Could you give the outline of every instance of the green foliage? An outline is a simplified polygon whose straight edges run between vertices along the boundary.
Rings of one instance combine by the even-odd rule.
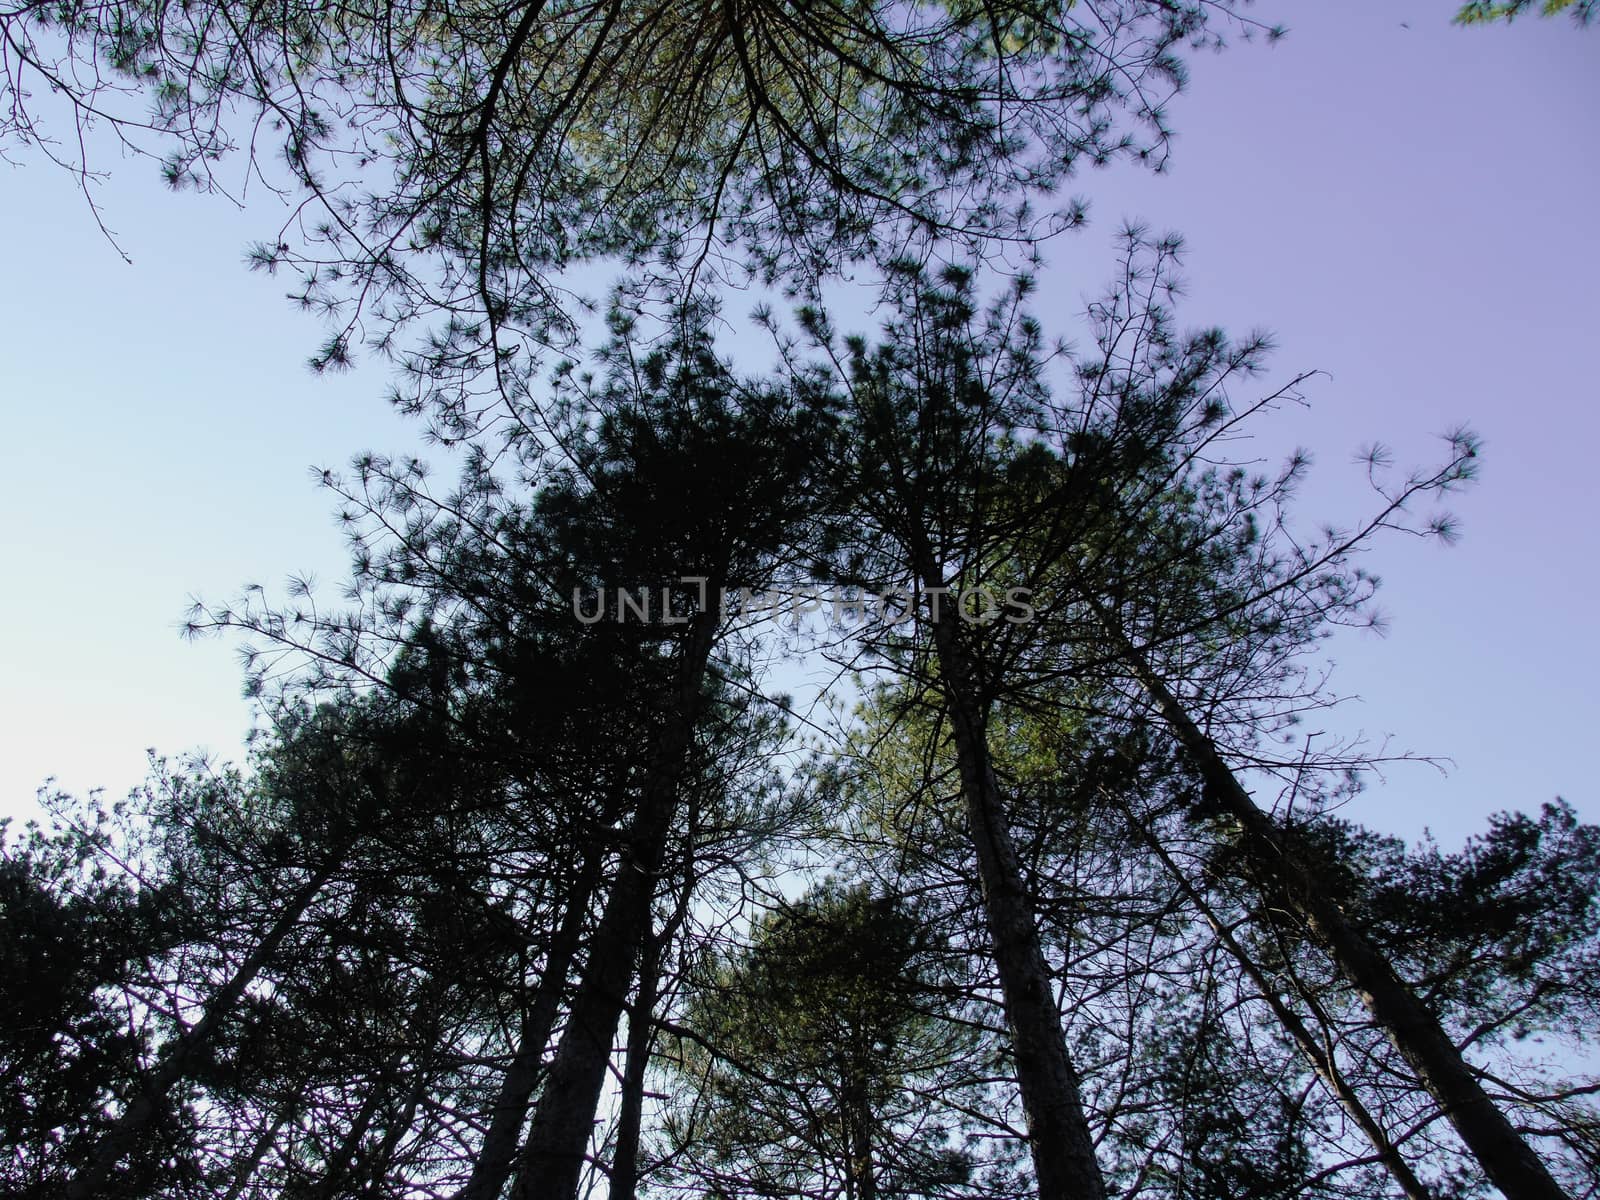
[[[307,216],[253,250],[253,266],[296,275],[295,297],[332,327],[313,365],[339,370],[366,348],[404,363],[402,403],[430,414],[451,437],[468,436],[488,409],[529,404],[539,377],[536,349],[576,339],[580,316],[558,279],[569,265],[600,259],[630,263],[650,291],[682,296],[714,276],[742,284],[750,273],[813,293],[849,263],[893,256],[912,234],[976,243],[1029,242],[1079,220],[1077,210],[1036,211],[1077,163],[1127,156],[1162,163],[1169,141],[1164,105],[1184,80],[1183,49],[1219,43],[1224,29],[1255,30],[1229,0],[1117,0],[796,4],[766,0],[721,6],[545,0],[509,7],[491,0],[365,0],[332,8],[313,0],[263,7],[248,0],[33,0],[0,15],[0,137],[50,150],[26,99],[29,81],[68,92],[81,119],[113,120],[131,145],[158,156],[172,185],[229,190],[228,157],[308,205]],[[148,120],[120,100],[123,90],[152,103]]]
[[[1453,19],[1456,24],[1467,25],[1508,22],[1537,5],[1540,16],[1551,17],[1570,11],[1575,22],[1580,25],[1586,25],[1593,21],[1597,10],[1596,0],[1497,0],[1472,0],[1462,6]]]
[[[756,921],[748,947],[715,956],[706,963],[685,1011],[686,1034],[676,1039],[677,1100],[668,1117],[665,1155],[675,1175],[717,1196],[979,1196],[1008,1178],[1002,1163],[985,1161],[962,1109],[984,1102],[977,1041],[950,998],[945,951],[924,928],[912,908],[863,888],[832,882]]]
[[[276,724],[246,772],[162,768],[115,837],[100,818],[11,843],[0,870],[2,997],[24,1017],[4,1041],[0,1114],[20,1131],[16,1190],[48,1196],[146,1096],[158,1109],[112,1178],[125,1194],[404,1195],[448,1193],[473,1174],[486,1126],[559,1093],[549,1051],[593,1030],[596,1081],[642,961],[665,963],[661,991],[630,1013],[630,1042],[648,1055],[657,1030],[674,1090],[642,1178],[711,1195],[1009,1197],[1027,1193],[1013,986],[999,977],[991,897],[1009,888],[1041,1038],[1069,1047],[1104,1170],[1118,1188],[1160,1200],[1372,1196],[1385,1129],[1442,1189],[1473,1186],[1440,1110],[1309,936],[1150,697],[1160,681],[1228,758],[1287,781],[1298,818],[1272,827],[1465,1045],[1509,1062],[1520,1044],[1594,1025],[1600,836],[1563,807],[1501,820],[1457,855],[1415,850],[1325,818],[1362,762],[1355,752],[1275,745],[1327,697],[1303,657],[1335,625],[1367,618],[1375,583],[1355,557],[1383,529],[1446,537],[1449,519],[1406,514],[1471,478],[1476,443],[1457,433],[1441,466],[1393,481],[1372,454],[1376,510],[1364,524],[1303,536],[1288,519],[1304,456],[1270,476],[1228,459],[1228,444],[1297,384],[1245,399],[1268,343],[1176,326],[1177,242],[1127,231],[1122,278],[1089,312],[1090,348],[1068,353],[1028,314],[1026,278],[985,302],[979,269],[892,263],[882,337],[838,339],[817,307],[801,317],[820,360],[745,379],[713,351],[711,305],[678,308],[659,328],[618,308],[593,375],[564,364],[537,402],[497,393],[512,426],[497,453],[476,442],[453,491],[436,495],[421,463],[362,456],[337,491],[353,548],[352,610],[319,608],[305,585],[278,611],[260,597],[194,622],[253,634],[251,675]],[[495,322],[528,319],[549,297],[496,291],[601,247],[657,246],[650,178],[719,189],[747,165],[735,116],[763,78],[759,122],[816,117],[819,58],[852,56],[844,98],[921,137],[982,117],[983,96],[928,97],[883,71],[928,64],[855,26],[891,10],[756,8],[773,58],[808,20],[851,25],[827,44],[798,45],[799,78],[725,54],[742,33],[713,12],[535,6],[501,58],[505,21],[456,5],[419,16],[406,53],[458,55],[418,66],[423,111],[484,116],[405,164],[449,213],[354,208],[397,238],[419,220],[456,269],[492,248],[466,289]],[[926,621],[844,635],[896,681],[872,692],[837,757],[794,779],[773,765],[785,726],[760,704],[754,630],[693,644],[681,621],[700,601],[686,574],[717,588],[807,582],[1033,589],[1034,621],[963,621],[936,647]],[[1002,61],[1083,54],[1053,5],[894,8],[949,36],[916,52],[981,77]],[[826,800],[864,886],[827,885],[790,904],[768,889],[759,856]],[[1581,1170],[1595,1163],[1591,1084],[1547,1079],[1523,1064],[1497,1088]],[[772,173],[873,208],[903,152],[858,128],[841,161],[800,163],[774,123]],[[787,247],[848,256],[877,226],[851,209],[830,229],[759,198],[776,178],[756,172],[728,194],[749,237],[782,218]],[[327,26],[321,10],[287,14],[294,67],[323,71],[372,33],[365,10]],[[974,744],[1015,869],[978,881],[968,781]],[[621,170],[624,230],[589,227],[595,246],[560,245],[567,221],[604,197],[601,168]],[[471,354],[500,335],[465,323],[440,340],[421,375],[491,369]],[[648,588],[655,617],[579,623],[572,600]],[[940,187],[1001,147],[969,131]],[[483,408],[436,413],[443,435],[472,437]],[[574,46],[610,63],[600,81],[569,77]],[[118,49],[123,70],[169,52],[137,37]],[[516,141],[528,174],[500,176],[494,152]],[[702,178],[686,155],[711,148],[731,175]],[[511,248],[531,205],[541,225],[524,261]],[[644,64],[626,92],[615,25]],[[573,125],[529,75],[566,83]],[[484,195],[452,186],[463,163],[484,168]],[[1357,1131],[1350,1089],[1369,1104],[1379,1136]],[[553,1114],[589,1138],[599,1109]],[[626,878],[634,917],[610,919]],[[290,157],[309,176],[316,145]]]

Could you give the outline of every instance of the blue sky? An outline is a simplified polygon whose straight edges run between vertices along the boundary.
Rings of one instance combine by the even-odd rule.
[[[1600,819],[1589,763],[1600,649],[1587,608],[1598,581],[1594,449],[1600,442],[1594,351],[1600,347],[1600,239],[1592,221],[1600,191],[1600,33],[1527,18],[1508,28],[1455,30],[1448,0],[1359,3],[1256,6],[1292,31],[1277,47],[1241,46],[1194,62],[1192,89],[1171,108],[1179,137],[1169,173],[1088,172],[1073,187],[1091,200],[1091,225],[1053,250],[1037,308],[1053,332],[1068,333],[1113,264],[1112,235],[1126,216],[1186,235],[1189,322],[1274,331],[1280,373],[1320,368],[1310,409],[1282,413],[1261,443],[1265,454],[1304,444],[1319,462],[1301,512],[1340,521],[1363,511],[1356,447],[1381,438],[1405,461],[1436,457],[1435,433],[1466,422],[1485,437],[1482,482],[1456,504],[1466,536],[1454,550],[1394,541],[1368,562],[1384,576],[1391,635],[1343,637],[1332,646],[1337,689],[1360,699],[1330,718],[1330,728],[1394,735],[1393,748],[1452,756],[1452,774],[1399,766],[1355,804],[1353,816],[1409,836],[1428,826],[1453,843],[1494,810],[1567,795],[1589,819]],[[341,464],[357,449],[407,450],[416,431],[387,410],[376,364],[330,380],[303,369],[320,329],[283,299],[283,284],[245,271],[242,249],[279,219],[266,203],[240,214],[221,199],[165,193],[149,163],[114,160],[98,198],[134,263],[126,266],[101,238],[69,179],[37,162],[0,170],[6,284],[0,299],[0,480],[9,510],[0,529],[0,813],[26,813],[43,778],[120,793],[142,778],[145,747],[236,754],[249,719],[231,643],[182,644],[176,630],[190,594],[227,600],[248,580],[273,585],[299,570],[338,584],[343,544],[308,467]]]

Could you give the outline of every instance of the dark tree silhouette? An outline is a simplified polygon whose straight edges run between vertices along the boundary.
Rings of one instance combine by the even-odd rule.
[[[910,272],[881,346],[846,345],[844,373],[854,401],[853,527],[839,535],[834,577],[865,586],[887,578],[922,593],[923,637],[879,648],[939,698],[948,719],[1005,997],[1034,1152],[1061,1156],[1039,1179],[1047,1195],[1094,1170],[1080,1087],[1067,1054],[988,732],[1004,704],[1091,703],[1140,730],[1153,714],[1199,781],[1196,812],[1224,813],[1236,828],[1245,859],[1323,948],[1490,1178],[1512,1195],[1554,1198],[1565,1194],[1414,989],[1340,912],[1325,883],[1251,798],[1222,745],[1252,766],[1311,773],[1350,770],[1360,758],[1303,753],[1297,763],[1274,764],[1250,748],[1289,719],[1324,702],[1300,657],[1333,623],[1362,619],[1372,590],[1354,558],[1373,535],[1389,528],[1448,538],[1448,517],[1411,519],[1408,510],[1470,479],[1476,450],[1470,434],[1452,435],[1445,464],[1389,484],[1373,456],[1377,511],[1355,528],[1297,540],[1286,527],[1285,507],[1305,463],[1296,458],[1275,482],[1227,465],[1226,442],[1295,384],[1236,410],[1226,388],[1257,371],[1264,341],[1232,344],[1217,330],[1179,337],[1162,298],[1173,290],[1174,243],[1145,244],[1134,234],[1124,278],[1094,314],[1097,351],[1077,363],[1077,400],[1055,401],[1042,384],[1040,333],[1009,298],[978,322],[967,275],[949,272],[939,285]],[[1041,593],[1036,622],[1007,622],[991,596],[1021,581]],[[992,593],[983,619],[972,619],[955,599],[980,587]],[[832,342],[824,321],[810,318],[824,345]]]

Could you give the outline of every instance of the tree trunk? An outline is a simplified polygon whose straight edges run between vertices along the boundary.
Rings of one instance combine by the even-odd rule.
[[[873,1139],[874,1117],[864,1077],[864,1069],[859,1060],[863,1052],[858,1047],[850,1068],[852,1077],[844,1089],[844,1109],[848,1130],[849,1152],[849,1174],[852,1181],[851,1189],[856,1200],[877,1200]]]
[[[376,1200],[383,1195],[393,1195],[385,1186],[391,1167],[391,1160],[403,1137],[410,1131],[418,1108],[422,1101],[430,1078],[420,1062],[414,1062],[412,1084],[400,1113],[386,1130],[383,1140],[362,1171],[367,1181],[362,1193],[364,1200]]]
[[[628,1020],[628,1040],[616,1141],[608,1193],[610,1200],[636,1200],[638,1177],[638,1149],[642,1126],[645,1075],[654,1042],[654,1010],[657,1003],[662,954],[667,936],[664,930],[662,937],[653,938],[640,962],[638,985]]]
[[[654,746],[629,839],[599,923],[593,935],[587,964],[534,1116],[512,1194],[513,1200],[569,1200],[576,1196],[607,1067],[638,954],[649,934],[651,903],[678,804],[679,794],[701,705],[703,683],[720,613],[714,608],[692,618],[673,709]]]
[[[507,1067],[492,1112],[491,1121],[468,1181],[456,1195],[455,1200],[497,1200],[515,1166],[519,1138],[559,1009],[559,1003],[578,949],[589,902],[598,882],[602,855],[597,847],[586,854],[578,876],[568,894],[562,921],[551,941],[540,980],[519,1031],[517,1049]]]
[[[969,662],[959,640],[955,614],[946,606],[932,623],[954,740],[969,830],[976,857],[985,915],[1001,986],[1040,1200],[1104,1200],[1106,1192],[1084,1111],[1078,1080],[1067,1048],[1034,915],[989,756],[985,724]]]
[[[322,1179],[317,1186],[303,1190],[291,1189],[284,1192],[284,1200],[303,1194],[313,1200],[334,1200],[346,1183],[362,1142],[366,1138],[378,1109],[384,1098],[390,1077],[403,1057],[396,1055],[384,1070],[380,1079],[373,1082],[349,1130],[325,1168]]]
[[[610,1200],[635,1200],[639,1178],[638,1152],[643,1120],[644,1081],[656,1038],[656,1009],[661,993],[662,960],[688,915],[695,881],[691,847],[684,866],[684,874],[675,911],[660,931],[649,939],[639,967],[639,980],[634,1005],[629,1014],[629,1035],[616,1142],[608,1193]],[[694,828],[694,818],[691,812],[690,827]]]
[[[1133,831],[1155,854],[1187,898],[1198,909],[1214,933],[1248,977],[1320,1079],[1321,1078],[1365,1136],[1408,1200],[1435,1200],[1414,1172],[1343,1074],[1329,1049],[1325,1049],[1273,986],[1151,832],[1123,805],[1123,810]]]
[[[421,1057],[421,1048],[431,1040],[432,1010],[440,982],[436,975],[423,981],[421,994],[414,1000],[405,1025],[400,1046],[381,1067],[348,1131],[326,1166],[320,1184],[314,1188],[304,1189],[304,1193],[316,1200],[332,1200],[352,1189],[349,1185],[360,1176],[357,1168],[362,1144],[371,1130],[380,1108],[403,1079],[402,1068],[409,1052]]]
[[[1439,1105],[1493,1184],[1510,1200],[1570,1200],[1536,1154],[1489,1097],[1437,1019],[1328,896],[1314,873],[1285,842],[1273,822],[1259,809],[1223,759],[1212,740],[1202,732],[1141,651],[1107,622],[1129,665],[1192,760],[1210,792],[1236,822],[1246,850],[1275,884],[1283,902],[1304,922],[1357,993],[1370,1014]]]

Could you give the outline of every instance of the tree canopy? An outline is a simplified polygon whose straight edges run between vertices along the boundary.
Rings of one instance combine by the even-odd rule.
[[[1365,514],[1318,527],[1296,512],[1307,455],[1265,470],[1246,440],[1308,377],[1267,378],[1267,338],[1179,325],[1180,241],[1128,227],[1117,277],[1083,316],[1076,349],[1031,313],[1032,279],[997,267],[1077,217],[1050,197],[1076,163],[1165,154],[1164,99],[1183,81],[1182,51],[1252,22],[1211,0],[669,5],[562,0],[261,6],[242,0],[24,3],[1,14],[10,136],[40,138],[25,86],[42,78],[85,120],[143,137],[119,94],[151,102],[143,128],[173,183],[213,187],[230,151],[297,206],[256,265],[299,272],[301,297],[335,322],[317,366],[342,365],[362,340],[401,363],[401,401],[462,450],[443,488],[422,462],[367,453],[324,477],[351,540],[350,580],[332,604],[308,585],[193,609],[189,632],[238,635],[268,731],[242,768],[157,760],[146,788],[114,807],[49,796],[51,823],[0,836],[0,992],[14,1016],[0,1036],[0,1114],[15,1152],[0,1170],[7,1196],[521,1200],[643,1195],[1208,1200],[1590,1198],[1600,1177],[1600,1083],[1557,1055],[1582,1046],[1600,1014],[1600,833],[1561,802],[1502,816],[1459,850],[1407,845],[1339,817],[1374,756],[1300,727],[1335,701],[1313,655],[1334,629],[1371,621],[1376,583],[1361,556],[1388,535],[1449,542],[1456,528],[1442,504],[1475,476],[1477,437],[1452,430],[1436,463],[1402,472],[1372,451]],[[752,278],[788,290],[793,318],[766,313],[773,363],[746,371],[719,346],[719,285]],[[811,612],[824,659],[854,674],[858,704],[829,717],[776,688]],[[564,291],[569,267],[600,260],[624,270],[598,334]],[[881,327],[843,331],[827,286],[853,264],[870,264]]]
[[[290,218],[252,252],[258,267],[295,273],[301,300],[328,315],[332,334],[313,360],[318,367],[343,366],[364,343],[401,363],[400,402],[426,410],[453,436],[463,436],[488,407],[532,402],[527,383],[540,345],[571,342],[579,327],[563,269],[593,258],[634,264],[647,285],[675,294],[706,280],[758,276],[810,291],[852,261],[889,259],[914,237],[985,246],[1037,239],[1078,219],[1051,196],[1077,164],[1131,154],[1160,165],[1170,138],[1163,107],[1184,80],[1183,49],[1256,28],[1224,0],[1079,0],[1074,2],[635,5],[589,0],[340,6],[132,0],[80,4],[30,1],[3,13],[4,134],[86,174],[92,167],[52,138],[27,96],[38,85],[64,97],[78,126],[109,120],[127,143],[159,157],[173,186],[275,188],[291,202]]]

